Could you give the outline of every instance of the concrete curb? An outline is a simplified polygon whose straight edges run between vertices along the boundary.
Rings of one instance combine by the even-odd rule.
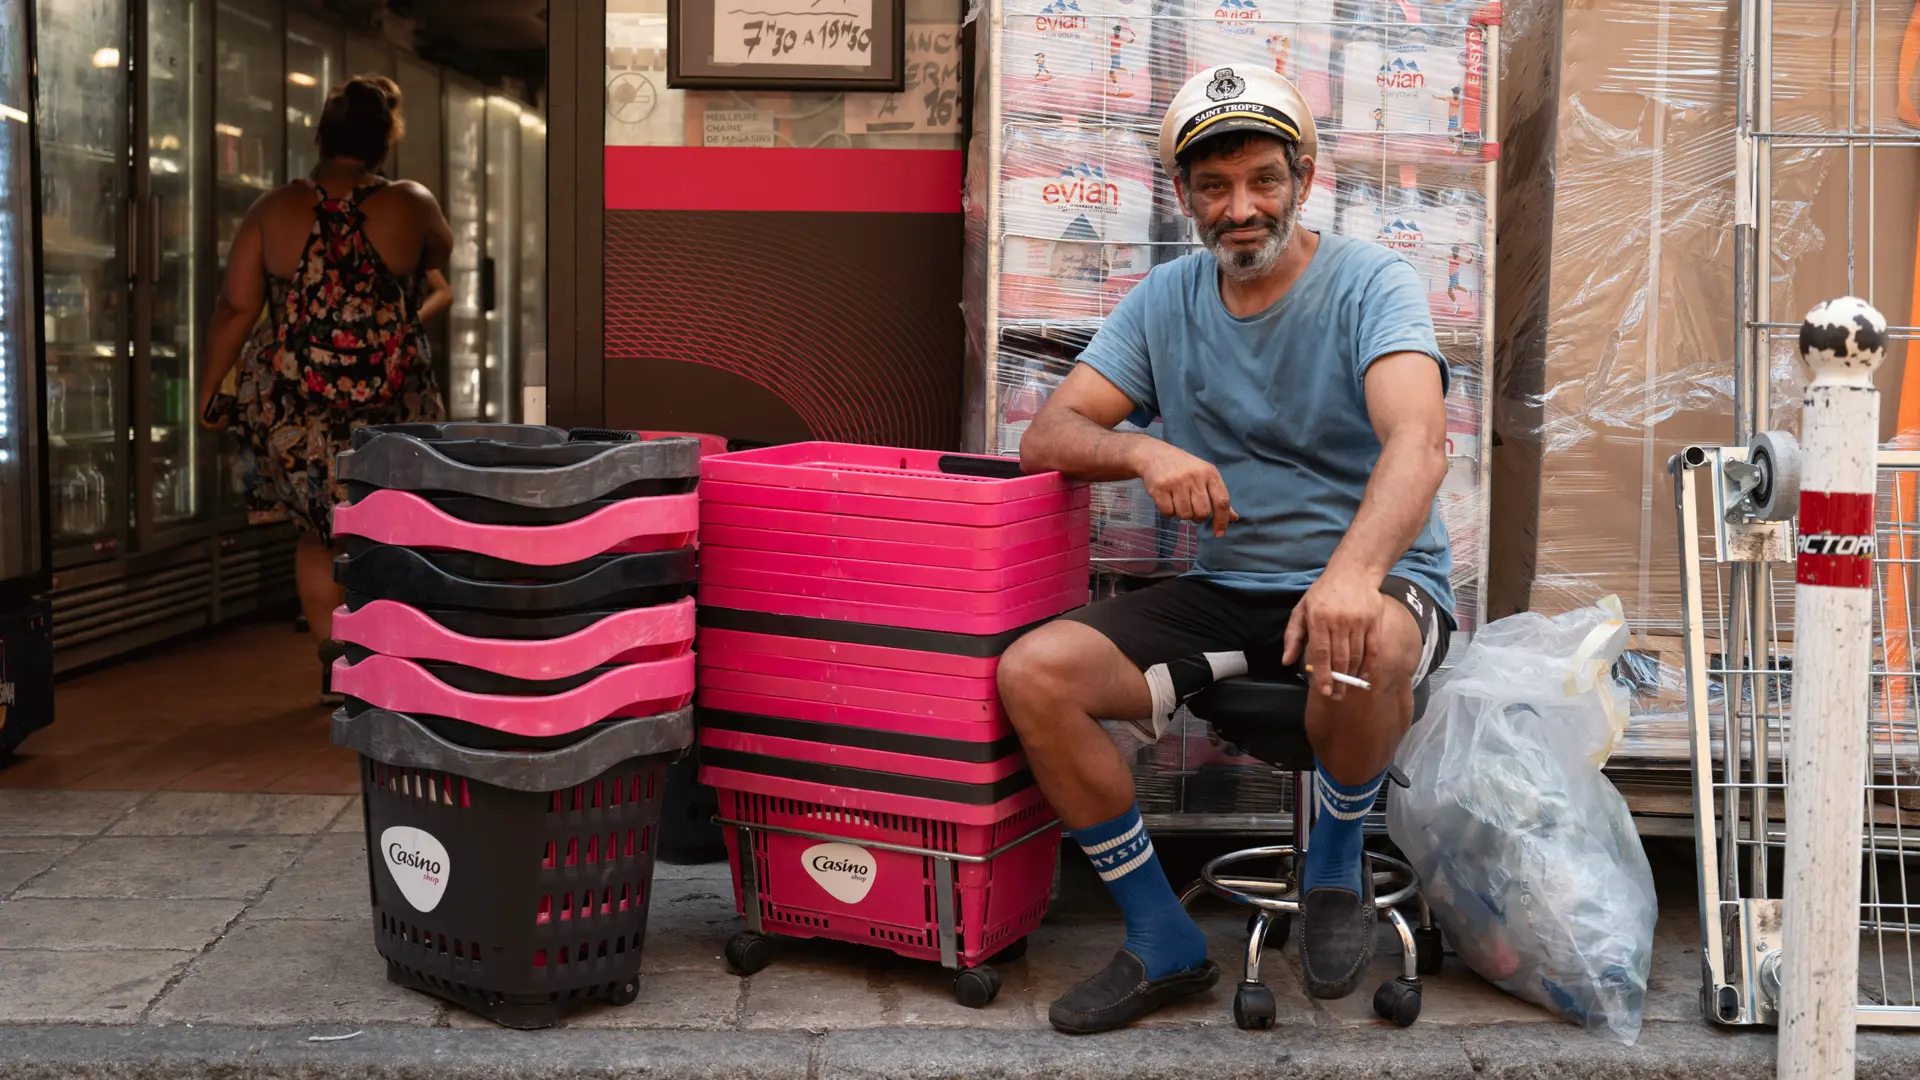
[[[650,1080],[883,1080],[1197,1080],[1203,1078],[1370,1080],[1454,1080],[1458,1078],[1621,1080],[1710,1076],[1717,1080],[1772,1077],[1774,1042],[1768,1033],[1720,1031],[1697,1024],[1649,1024],[1635,1048],[1624,1048],[1571,1028],[1539,1024],[1454,1028],[1291,1028],[1257,1036],[1219,1029],[1146,1029],[1076,1040],[1042,1032],[904,1029],[845,1030],[822,1034],[747,1031],[569,1030],[537,1032],[372,1026],[352,1040],[313,1043],[308,1036],[343,1034],[340,1028],[0,1026],[0,1080],[226,1080],[239,1077],[296,1080],[542,1080],[577,1077],[644,1077]],[[1920,1035],[1861,1033],[1859,1076],[1865,1080],[1907,1080],[1920,1075]]]

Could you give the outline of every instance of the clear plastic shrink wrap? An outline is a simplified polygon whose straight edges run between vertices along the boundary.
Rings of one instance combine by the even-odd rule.
[[[1270,66],[1297,83],[1314,112],[1323,150],[1302,216],[1305,227],[1378,241],[1402,252],[1422,275],[1453,378],[1448,410],[1452,465],[1441,501],[1454,546],[1461,622],[1470,629],[1480,618],[1486,563],[1485,372],[1490,362],[1488,186],[1493,173],[1485,72],[1490,23],[1499,22],[1499,4],[1367,0],[983,0],[975,5],[977,58],[968,167],[966,316],[969,336],[965,433],[969,448],[1014,455],[1027,424],[1116,303],[1153,267],[1201,249],[1156,158],[1158,124],[1171,93],[1191,74],[1222,65]],[[1093,517],[1096,567],[1139,577],[1179,573],[1193,558],[1192,530],[1160,519],[1139,483],[1098,488]]]
[[[1670,457],[1686,445],[1735,441],[1736,70],[1741,5],[1711,0],[1519,0],[1505,5],[1493,408],[1491,617],[1527,609],[1553,616],[1617,593],[1636,637],[1623,667],[1636,687],[1633,724],[1613,763],[1673,762],[1687,759],[1679,563]],[[1875,300],[1893,323],[1909,323],[1920,178],[1920,151],[1904,145],[1848,152],[1836,143],[1782,134],[1772,154],[1770,292],[1773,322],[1795,324],[1813,302],[1851,292]],[[1832,132],[1854,129],[1912,137],[1896,118],[1897,63],[1912,4],[1776,0],[1772,5],[1772,131],[1783,133]],[[1802,378],[1789,329],[1770,343],[1772,427],[1797,430]],[[1905,343],[1899,342],[1882,369],[1884,438],[1892,436]],[[1783,595],[1793,588],[1789,573],[1777,576]]]

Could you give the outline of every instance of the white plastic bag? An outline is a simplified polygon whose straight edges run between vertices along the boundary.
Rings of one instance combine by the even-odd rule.
[[[1458,664],[1437,684],[1425,713],[1401,746],[1395,761],[1410,787],[1390,793],[1388,831],[1421,877],[1424,894],[1454,949],[1474,970],[1503,989],[1630,1046],[1640,1033],[1657,907],[1651,871],[1624,800],[1599,770],[1624,730],[1629,693],[1608,674],[1626,644],[1628,631],[1616,599],[1552,618],[1526,612],[1482,627]]]

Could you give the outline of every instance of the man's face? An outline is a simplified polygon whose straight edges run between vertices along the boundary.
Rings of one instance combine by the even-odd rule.
[[[1303,160],[1308,172],[1297,188],[1278,139],[1252,139],[1236,153],[1211,157],[1192,164],[1182,196],[1187,210],[1196,222],[1205,246],[1216,258],[1224,274],[1235,280],[1256,279],[1271,271],[1290,244],[1297,222],[1298,210],[1311,186],[1312,159]]]

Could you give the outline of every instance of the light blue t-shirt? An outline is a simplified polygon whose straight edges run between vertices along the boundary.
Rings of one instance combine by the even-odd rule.
[[[1368,417],[1362,378],[1374,360],[1398,352],[1428,353],[1440,364],[1444,387],[1449,376],[1434,333],[1425,290],[1411,264],[1383,246],[1322,233],[1319,247],[1299,280],[1273,306],[1247,319],[1231,316],[1220,297],[1216,259],[1204,250],[1157,267],[1122,300],[1079,358],[1122,390],[1136,405],[1135,423],[1161,418],[1165,440],[1219,469],[1239,518],[1220,539],[1201,528],[1197,575],[1227,587],[1257,591],[1304,591],[1317,579],[1359,510],[1366,484],[1382,449]],[[1449,541],[1436,509],[1413,546],[1391,572],[1420,584],[1449,612],[1453,603]]]

